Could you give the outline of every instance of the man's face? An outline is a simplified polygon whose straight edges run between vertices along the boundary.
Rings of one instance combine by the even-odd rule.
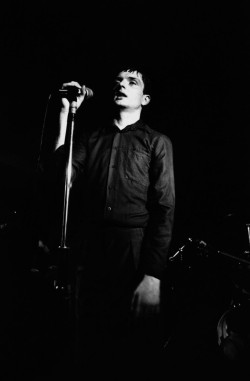
[[[141,109],[145,105],[149,103],[150,99],[149,95],[144,94],[144,84],[141,73],[137,72],[121,71],[117,76],[115,80],[115,84],[113,89],[114,93],[114,103],[118,106],[125,109],[132,110]]]

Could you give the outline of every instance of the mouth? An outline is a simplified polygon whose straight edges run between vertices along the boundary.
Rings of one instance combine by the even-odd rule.
[[[119,91],[115,93],[115,98],[120,98],[127,97],[127,95],[122,92]]]

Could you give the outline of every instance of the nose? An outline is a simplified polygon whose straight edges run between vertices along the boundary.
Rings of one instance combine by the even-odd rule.
[[[124,88],[125,88],[125,80],[124,79],[120,81],[118,85],[118,87],[119,89]]]
[[[125,79],[124,79],[120,82],[121,86],[123,86],[124,88],[126,81]]]

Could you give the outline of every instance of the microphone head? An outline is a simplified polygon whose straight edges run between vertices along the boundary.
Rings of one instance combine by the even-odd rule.
[[[63,97],[75,97],[79,96],[84,95],[83,89],[79,88],[75,86],[71,86],[64,89],[59,89],[59,94]],[[85,95],[86,99],[92,98],[94,94],[93,90],[87,87],[85,87]]]
[[[94,95],[94,94],[93,90],[87,87],[85,87],[85,91],[86,91],[85,95],[87,99],[93,97]]]

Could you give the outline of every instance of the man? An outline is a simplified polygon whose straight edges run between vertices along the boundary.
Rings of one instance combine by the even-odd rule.
[[[80,188],[81,203],[77,207],[80,217],[77,229],[77,240],[72,239],[72,245],[77,255],[78,268],[77,277],[77,333],[79,362],[89,366],[91,357],[97,365],[102,358],[108,373],[113,371],[116,379],[121,379],[121,374],[117,375],[114,369],[114,362],[119,363],[119,369],[131,364],[147,362],[146,355],[149,361],[153,361],[149,354],[155,353],[159,342],[159,321],[161,301],[161,282],[165,270],[172,233],[175,201],[172,145],[168,137],[151,129],[141,118],[142,110],[150,104],[151,96],[147,89],[148,81],[141,70],[134,68],[125,68],[119,72],[114,81],[112,92],[112,120],[106,120],[104,115],[102,124],[83,134],[82,139],[75,139],[73,144],[72,181]],[[59,132],[55,145],[55,162],[59,162],[66,152],[67,124],[70,107],[70,101],[67,96],[62,98],[59,120]],[[63,84],[62,89],[67,90],[78,87],[79,93],[76,99],[76,110],[80,107],[86,95],[86,87],[74,81]]]

